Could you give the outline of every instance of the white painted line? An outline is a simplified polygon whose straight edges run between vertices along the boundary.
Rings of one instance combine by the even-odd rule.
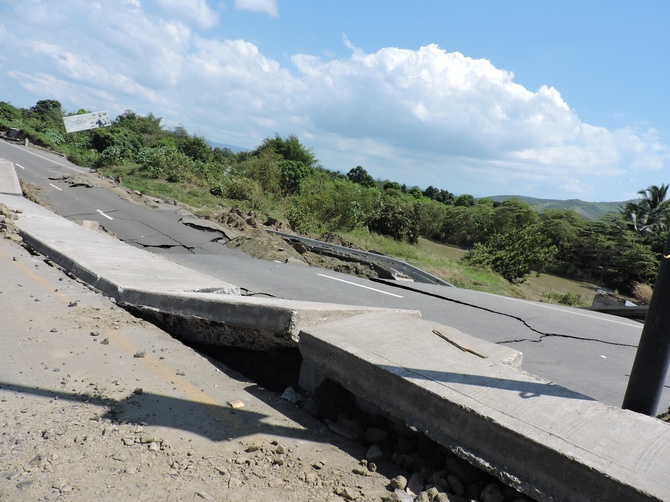
[[[102,211],[100,210],[96,210],[99,214],[106,218],[110,220],[113,220],[113,218],[106,214]]]
[[[404,298],[402,296],[384,291],[363,285],[348,281],[338,278],[322,274],[316,274],[322,277],[334,280],[348,284],[358,287],[370,290],[384,294],[399,298]]]
[[[20,168],[25,170],[25,167],[24,167],[19,164],[16,164],[14,165]]]
[[[61,166],[75,171],[80,173],[84,173],[86,172],[71,166],[63,164],[54,160],[37,154],[27,149],[21,148],[20,147],[16,145],[8,144],[8,145],[13,147],[18,148],[25,152],[47,161]]]
[[[51,183],[50,182],[50,186],[51,186],[57,190],[59,191],[63,191],[62,189],[55,185]]]
[[[543,303],[506,297],[500,297],[509,300],[529,304],[536,307],[543,308],[577,316],[585,317],[607,322],[642,329],[644,325],[641,323],[635,323],[620,321],[596,315],[578,312],[576,308],[572,308],[569,311],[567,305],[566,308],[554,307]]]

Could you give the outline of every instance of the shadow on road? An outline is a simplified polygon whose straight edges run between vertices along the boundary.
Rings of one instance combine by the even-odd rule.
[[[381,365],[380,367],[396,375],[406,378],[414,379],[418,378],[434,382],[456,384],[482,388],[493,388],[518,392],[519,396],[525,399],[543,396],[551,396],[572,399],[595,401],[593,398],[549,382],[532,382],[470,374],[393,366]]]

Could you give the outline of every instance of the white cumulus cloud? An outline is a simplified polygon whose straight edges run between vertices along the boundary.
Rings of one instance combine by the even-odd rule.
[[[183,19],[192,21],[202,28],[210,28],[218,24],[218,16],[215,11],[211,9],[206,0],[156,0],[157,4],[161,7],[166,14],[179,16]]]
[[[70,0],[66,2],[32,0],[32,9],[24,9],[18,1],[0,8],[0,33],[4,49],[0,56],[0,99],[29,107],[39,99],[59,99],[68,111],[107,109],[114,115],[129,109],[162,117],[166,126],[184,125],[191,133],[203,134],[212,140],[253,148],[267,136],[297,134],[316,154],[325,167],[345,172],[362,164],[373,176],[425,187],[432,185],[452,191],[478,194],[550,192],[557,197],[597,198],[604,179],[625,179],[662,168],[670,157],[669,149],[652,129],[639,130],[632,127],[614,130],[584,123],[556,89],[546,85],[532,91],[515,82],[514,74],[483,59],[474,59],[432,44],[414,49],[388,47],[367,54],[345,38],[349,56],[325,60],[309,54],[294,55],[289,68],[263,54],[255,44],[243,39],[232,40],[208,30],[218,18],[204,0],[158,0],[158,10],[149,10],[141,0]],[[235,7],[277,15],[277,1],[237,1]],[[180,10],[187,5],[189,15]]]

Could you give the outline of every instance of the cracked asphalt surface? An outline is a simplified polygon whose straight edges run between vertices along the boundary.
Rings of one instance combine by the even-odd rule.
[[[253,259],[218,242],[219,234],[210,230],[196,229],[180,223],[183,215],[176,206],[157,202],[148,205],[131,202],[108,190],[81,186],[70,187],[65,181],[48,181],[50,175],[68,173],[77,167],[68,167],[63,158],[51,164],[45,154],[33,161],[27,156],[13,161],[24,163],[19,176],[42,187],[41,196],[61,214],[94,219],[122,240],[163,254],[180,264],[235,284],[250,294],[305,300],[420,310],[424,318],[454,327],[468,334],[517,349],[524,353],[523,369],[613,406],[621,405],[642,327],[639,322],[562,306],[532,302],[442,286],[391,281],[376,282],[335,272],[291,263]],[[667,381],[659,410],[670,407],[670,382]]]

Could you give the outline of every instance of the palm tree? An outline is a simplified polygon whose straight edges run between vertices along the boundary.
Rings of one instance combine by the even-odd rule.
[[[670,185],[662,184],[660,186],[652,185],[647,188],[638,192],[642,198],[639,200],[627,202],[621,210],[635,231],[641,235],[646,241],[656,243],[663,238],[670,222],[670,200],[666,200]]]

